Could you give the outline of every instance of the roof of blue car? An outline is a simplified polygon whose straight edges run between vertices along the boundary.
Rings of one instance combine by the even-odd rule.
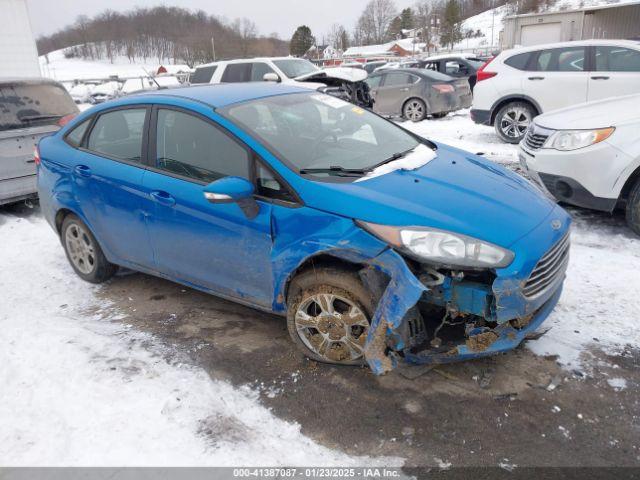
[[[177,97],[194,100],[208,104],[215,108],[218,108],[237,103],[272,96],[304,92],[309,92],[309,89],[301,87],[265,82],[252,82],[248,83],[238,83],[205,85],[145,92],[141,95],[155,95]]]

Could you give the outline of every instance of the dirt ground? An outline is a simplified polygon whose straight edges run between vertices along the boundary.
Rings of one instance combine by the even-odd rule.
[[[359,455],[404,457],[408,467],[459,467],[498,466],[505,470],[533,466],[631,466],[640,467],[640,400],[635,386],[640,385],[640,349],[630,349],[615,357],[593,351],[589,371],[563,371],[552,357],[538,357],[523,346],[508,354],[487,359],[432,368],[407,366],[382,377],[376,377],[366,368],[329,366],[308,360],[298,352],[289,338],[284,318],[256,311],[164,280],[137,273],[122,272],[100,289],[99,295],[125,315],[120,321],[157,337],[215,377],[260,390],[262,402],[279,417],[300,423],[303,433],[326,446]],[[628,388],[617,391],[607,383],[607,375],[627,379]],[[23,216],[39,215],[38,209],[14,208],[11,214]]]
[[[128,317],[123,321],[155,335],[189,355],[194,363],[206,369],[212,377],[225,379],[236,385],[248,385],[261,391],[262,401],[280,417],[300,423],[305,434],[326,445],[361,455],[392,455],[407,458],[407,466],[518,466],[638,466],[640,462],[640,401],[634,388],[616,391],[607,384],[605,374],[615,370],[615,376],[627,378],[629,386],[640,383],[640,351],[627,351],[622,356],[610,357],[598,354],[603,362],[591,372],[561,370],[553,358],[538,357],[523,347],[500,357],[432,368],[405,367],[383,377],[376,377],[366,368],[328,366],[308,360],[298,353],[289,338],[283,318],[263,313],[140,273],[117,276],[102,291],[101,295],[116,304]]]

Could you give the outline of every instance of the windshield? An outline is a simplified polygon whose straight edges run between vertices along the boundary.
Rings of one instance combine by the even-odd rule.
[[[391,123],[366,110],[334,97],[319,93],[302,93],[269,97],[227,107],[224,114],[242,125],[297,171],[315,169],[367,170],[417,147],[419,143],[413,136]],[[318,175],[345,175],[344,171],[331,172],[312,172]]]
[[[283,60],[274,60],[273,62],[287,77],[292,79],[307,74],[318,72],[320,69],[310,62],[303,59],[287,59]]]
[[[24,84],[14,83],[12,84],[0,84],[0,131],[44,125],[56,124],[59,119],[67,115],[78,112],[78,108],[64,88],[58,85],[46,84]]]

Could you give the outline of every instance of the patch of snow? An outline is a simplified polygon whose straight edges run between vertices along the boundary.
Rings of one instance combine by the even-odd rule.
[[[20,218],[0,213],[0,228],[3,244],[0,254],[0,290],[10,296],[0,302],[0,329],[3,343],[0,354],[0,466],[158,466],[311,465],[402,465],[401,459],[353,457],[324,447],[301,434],[299,425],[281,420],[260,404],[258,391],[247,388],[235,388],[229,383],[211,379],[205,371],[176,359],[177,353],[161,345],[154,338],[115,321],[122,316],[113,306],[99,301],[95,294],[101,288],[81,281],[68,264],[59,241],[50,227],[41,217]]]
[[[420,144],[412,151],[402,158],[380,166],[355,181],[356,182],[366,181],[366,180],[393,172],[399,170],[414,170],[425,165],[437,157],[437,153],[426,145]]]
[[[607,380],[608,385],[618,391],[626,389],[627,385],[627,383],[626,379],[622,378],[612,378]]]

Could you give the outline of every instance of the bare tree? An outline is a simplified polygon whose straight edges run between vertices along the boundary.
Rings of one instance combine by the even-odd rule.
[[[232,26],[233,30],[240,36],[241,52],[243,57],[246,57],[249,51],[251,43],[257,36],[258,31],[256,24],[252,21],[246,18],[236,19]]]
[[[383,43],[389,40],[389,28],[392,21],[397,15],[397,10],[393,0],[370,0],[366,6],[359,19],[356,27],[357,35],[361,40],[361,42],[367,44],[374,43],[376,44]]]
[[[329,45],[339,50],[345,51],[348,47],[348,33],[343,25],[336,23],[331,26],[331,27],[326,37]]]

